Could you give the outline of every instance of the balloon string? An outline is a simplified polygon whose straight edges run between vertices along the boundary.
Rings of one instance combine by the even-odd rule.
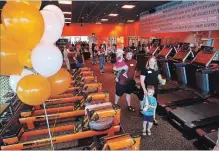
[[[53,127],[56,127],[56,122],[57,124],[58,115],[55,119],[55,121]],[[55,113],[58,114],[60,110],[60,105],[59,103],[58,109],[59,110]],[[54,136],[54,132],[56,131],[52,132],[52,136]]]
[[[51,145],[52,150],[54,151],[53,140],[52,142],[52,137],[49,124],[48,116],[46,110],[46,106],[44,102],[43,105],[46,117],[46,120],[48,128],[49,135],[50,139]]]

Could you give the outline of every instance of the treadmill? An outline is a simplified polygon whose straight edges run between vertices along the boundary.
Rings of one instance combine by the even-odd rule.
[[[201,101],[202,99],[203,98],[199,95],[190,90],[183,89],[187,83],[187,80],[185,66],[185,62],[192,52],[187,46],[187,48],[183,48],[173,57],[172,61],[176,63],[174,63],[178,79],[178,88],[179,89],[175,88],[176,91],[172,91],[168,93],[159,93],[158,96],[158,103],[159,113],[165,113],[169,111],[168,109],[169,109],[168,107],[177,105],[181,104],[185,104],[192,103],[196,101]],[[179,63],[176,62],[181,62]]]
[[[204,146],[208,149],[213,149],[215,147],[217,140],[218,142],[219,136],[219,130],[218,132],[219,126],[219,121],[215,121],[215,122],[208,125],[206,125],[197,129],[196,128],[196,133],[198,136],[198,141],[200,141],[203,145]],[[219,72],[218,72],[213,75],[214,77],[214,82],[218,84],[217,85],[216,91],[219,93],[219,84],[218,86],[219,80]]]
[[[179,53],[178,53],[181,49],[185,50],[183,52],[184,52],[189,49],[190,49],[189,44],[190,43],[179,43],[181,44],[174,46],[170,46],[173,48],[169,50],[165,48],[161,50],[157,57],[158,61],[159,67],[161,70],[161,74],[166,78],[168,82],[164,85],[161,85],[160,84],[158,93],[163,94],[163,93],[167,93],[173,91],[175,91],[179,89],[179,84],[177,76],[176,68],[174,64],[174,63],[178,62],[182,60],[180,57],[185,57],[185,61],[189,59],[192,52],[188,54],[188,56],[185,55],[187,54],[182,54],[182,56],[180,56],[182,52]],[[176,57],[175,58],[175,59],[172,58]],[[178,58],[179,56],[179,60]]]
[[[216,122],[214,121],[219,121],[219,102],[216,96],[219,92],[215,92],[217,94],[210,97],[205,98],[206,100],[199,102],[194,103],[196,104],[191,105],[187,105],[183,107],[176,106],[172,106],[168,108],[169,112],[168,117],[175,123],[182,128],[186,130],[193,130],[202,126],[204,126]],[[212,90],[211,85],[209,85],[209,81],[215,79],[210,78],[209,74],[212,74],[218,72],[218,67],[212,66],[210,64],[216,53],[217,52],[213,51],[212,47],[204,46],[206,47],[202,47],[202,49],[197,55],[190,65],[189,66],[193,66],[192,69],[195,69],[195,72],[189,71],[191,76],[191,72],[197,76],[194,77],[189,77],[195,81],[196,81],[198,87],[202,87],[202,90],[205,90],[206,92],[210,92],[214,93],[215,91],[216,90]],[[191,67],[190,67],[186,70],[191,69]]]

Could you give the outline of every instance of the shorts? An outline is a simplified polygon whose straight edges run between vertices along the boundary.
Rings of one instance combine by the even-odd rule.
[[[153,122],[153,116],[151,116],[143,115],[143,121],[152,122]]]
[[[135,90],[133,86],[128,84],[122,85],[118,83],[120,82],[116,82],[116,95],[120,97],[125,93],[128,94],[134,93],[134,89]]]

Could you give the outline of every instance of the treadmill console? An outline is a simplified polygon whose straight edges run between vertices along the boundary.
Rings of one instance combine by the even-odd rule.
[[[166,45],[160,52],[158,55],[158,57],[161,57],[166,59],[169,55],[173,49],[172,46],[168,45]]]
[[[159,46],[155,45],[153,45],[150,49],[148,53],[150,55],[154,55],[158,50]]]
[[[173,58],[173,59],[181,62],[185,62],[185,61],[189,56],[191,53],[191,51],[189,47],[184,47],[180,49]]]
[[[213,47],[206,46],[202,46],[200,51],[197,55],[193,60],[192,63],[198,65],[208,67],[213,59],[217,53],[216,51],[213,51]]]

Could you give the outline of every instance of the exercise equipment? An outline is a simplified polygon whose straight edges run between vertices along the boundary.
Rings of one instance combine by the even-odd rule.
[[[76,87],[79,86],[90,83],[97,83],[97,76],[85,76],[87,77],[82,77],[82,78],[77,80],[73,80],[71,81],[71,85],[76,86]]]
[[[213,123],[219,119],[219,106],[218,99],[213,95],[212,97],[208,96],[206,101],[203,100],[193,104],[194,105],[188,105],[183,107],[173,106],[172,106],[168,108],[169,112],[169,118],[173,120],[176,124],[183,128],[187,130],[191,130],[195,128]],[[218,90],[213,90],[211,85],[209,81],[213,81],[217,83],[219,82],[218,77],[218,66],[213,64],[212,65],[210,64],[212,60],[216,54],[212,47],[209,47],[205,46],[207,47],[202,47],[202,49],[197,55],[190,66],[190,67],[186,68],[188,69],[187,75],[190,76],[193,74],[193,77],[188,78],[188,83],[190,83],[192,87],[194,87],[193,83],[196,82],[198,87],[204,91],[206,92],[210,92],[214,93],[216,91],[217,96],[219,92]]]
[[[161,71],[166,79],[169,80],[171,77],[169,66],[168,61],[169,57],[173,57],[173,55],[175,55],[177,51],[176,52],[176,48],[172,45],[165,45],[162,50],[161,50],[157,56],[158,60],[158,63],[160,66]]]
[[[140,150],[140,141],[141,139],[139,135],[135,136],[128,134],[124,134],[120,135],[116,135],[111,137],[102,137],[99,142],[97,141],[93,142],[90,146],[83,148],[83,150]]]
[[[58,105],[60,106],[57,107],[51,107],[47,108],[47,113],[49,114],[65,112],[78,110],[84,107],[85,104],[88,104],[88,102],[96,104],[102,101],[104,102],[108,102],[109,100],[109,93],[105,92],[101,92],[97,93],[93,93],[88,95],[88,96],[81,97],[76,97],[74,101],[70,102],[75,104],[67,104],[67,102],[64,103],[65,106]],[[21,117],[27,117],[31,116],[44,115],[44,109],[40,109],[32,108],[28,110],[23,110],[21,113]],[[73,101],[73,98],[72,99]]]
[[[102,91],[102,83],[90,83],[86,84],[84,86],[78,87],[71,87],[67,89],[64,93],[57,96],[50,97],[49,100],[51,100],[63,98],[69,97],[78,96],[90,93],[98,92]],[[48,102],[47,100],[46,102]]]
[[[94,71],[80,71],[82,72],[78,72],[72,75],[72,79],[77,80],[75,79],[79,79],[84,76],[93,76],[94,75]]]
[[[208,149],[213,149],[216,145],[219,137],[218,136],[219,132],[218,134],[219,123],[217,122],[212,124],[196,129],[196,133],[198,134],[198,140],[202,145]]]
[[[101,135],[113,136],[115,132],[121,131],[120,130],[120,109],[118,106],[114,106],[110,103],[104,103],[106,104],[101,104],[101,110],[96,104],[97,109],[93,106],[93,104],[91,108],[87,107],[87,115],[80,121],[71,126],[70,125],[64,126],[60,128],[56,127],[50,130],[53,131],[58,131],[65,130],[67,126],[69,130],[73,128],[73,133],[71,134],[64,135],[53,137],[52,138],[52,142],[55,144],[86,138]],[[10,138],[11,137],[2,136],[7,138],[3,138],[5,145],[6,146],[1,146],[2,151],[3,150],[18,150],[36,148],[36,147],[45,146],[50,144],[50,139],[48,138],[37,140],[25,142],[17,142],[20,141],[25,136],[32,136],[41,134],[41,135],[49,133],[47,129],[36,130],[34,131],[22,132],[21,128],[19,132],[21,135],[13,136],[16,137],[18,141],[12,142],[6,140]],[[19,140],[18,136],[22,137]]]

